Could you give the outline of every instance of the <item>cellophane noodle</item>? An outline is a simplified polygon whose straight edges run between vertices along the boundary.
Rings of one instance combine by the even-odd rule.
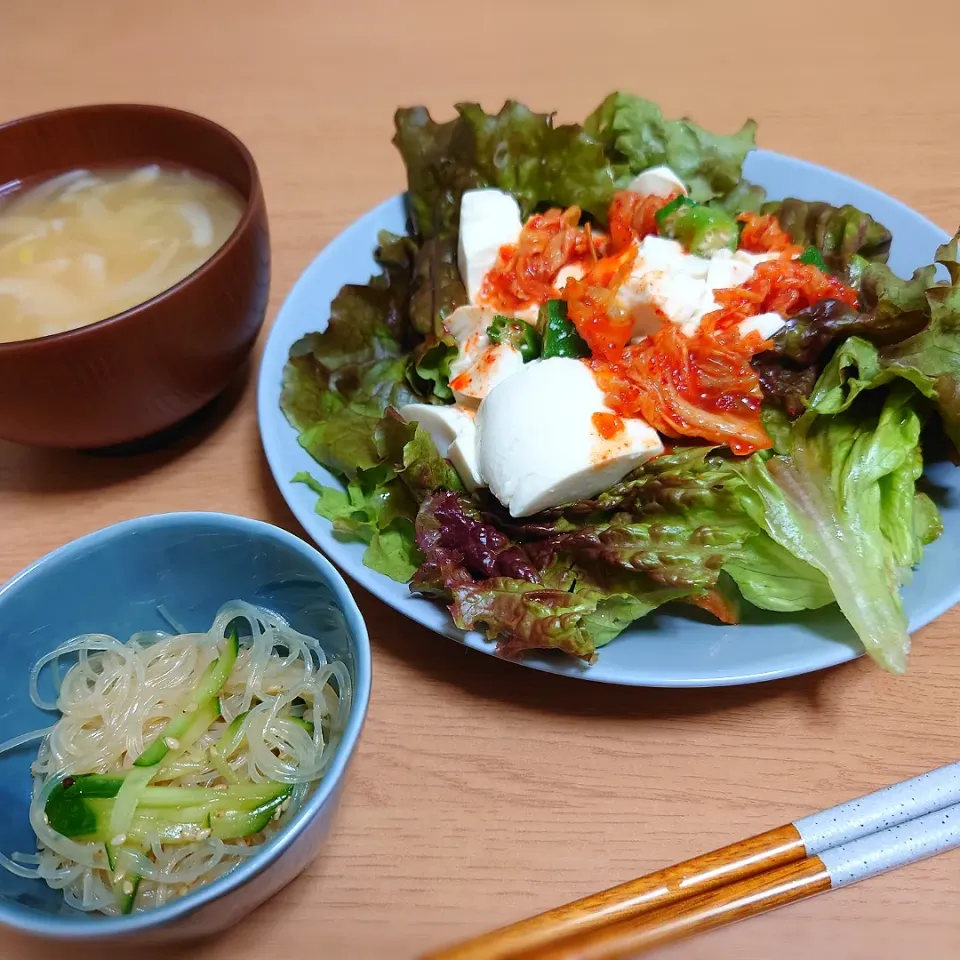
[[[215,837],[189,843],[151,842],[142,852],[124,850],[126,869],[140,878],[134,908],[138,911],[160,906],[232,870],[286,825],[324,774],[335,752],[349,713],[352,696],[351,678],[344,663],[328,658],[319,640],[294,631],[280,616],[239,600],[223,606],[209,631],[203,634],[140,632],[124,643],[104,634],[88,634],[71,639],[37,662],[29,678],[31,699],[39,708],[62,713],[56,724],[0,744],[0,754],[41,738],[38,756],[32,767],[34,789],[29,820],[38,840],[36,854],[0,855],[0,865],[20,876],[43,879],[51,888],[62,890],[67,903],[81,910],[120,914],[103,843],[76,842],[52,830],[43,811],[51,790],[67,776],[127,770],[169,721],[190,704],[202,675],[216,658],[229,628],[238,628],[240,651],[230,676],[219,695],[221,716],[194,746],[158,774],[150,786],[224,786],[240,782],[277,782],[294,786],[281,815],[259,834],[225,842]],[[242,746],[225,760],[213,749],[231,722],[244,712]],[[347,632],[341,611],[330,604],[320,631],[328,636]],[[45,701],[40,693],[40,673],[50,663],[57,701]],[[77,660],[62,676],[59,666],[64,657]],[[312,734],[297,719],[313,726]]]

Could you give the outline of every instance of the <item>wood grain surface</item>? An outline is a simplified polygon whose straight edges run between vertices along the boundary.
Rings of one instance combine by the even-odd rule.
[[[251,147],[260,165],[271,221],[274,275],[270,317],[312,256],[353,219],[403,186],[403,170],[390,142],[394,107],[422,101],[443,115],[456,100],[476,99],[493,108],[510,96],[578,120],[612,88],[632,89],[724,132],[750,114],[760,122],[759,143],[851,174],[896,196],[951,231],[960,221],[960,116],[956,57],[960,10],[951,0],[767,3],[529,2],[254,0],[195,0],[8,3],[0,23],[0,116],[4,119],[72,103],[106,100],[158,101],[200,112],[230,127]],[[358,590],[372,635],[375,663],[371,712],[336,833],[309,872],[219,942],[136,953],[140,960],[400,959],[609,887],[960,757],[960,612],[954,611],[916,635],[909,675],[894,679],[862,661],[821,674],[742,689],[675,691],[615,689],[543,675],[469,651],[427,633]],[[297,529],[266,469],[259,445],[251,378],[164,449],[125,458],[41,452],[0,444],[0,579],[67,540],[119,520],[157,511],[200,509],[241,513]],[[955,853],[662,950],[664,960],[953,959],[960,954],[960,854]],[[65,950],[0,933],[2,960],[55,960]],[[77,948],[70,960],[92,960],[102,952]]]

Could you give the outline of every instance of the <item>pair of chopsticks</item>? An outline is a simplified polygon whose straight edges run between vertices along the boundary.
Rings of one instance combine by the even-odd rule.
[[[421,960],[626,960],[651,947],[739,920],[960,847],[960,761],[699,857],[661,870],[471,940],[424,956]]]

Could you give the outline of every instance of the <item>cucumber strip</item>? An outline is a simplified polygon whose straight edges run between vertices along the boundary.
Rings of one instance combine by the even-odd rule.
[[[252,793],[246,799],[221,802],[218,799],[202,805],[169,811],[173,816],[167,819],[168,810],[157,808],[139,809],[130,829],[134,837],[170,843],[188,843],[203,839],[211,835],[224,839],[248,836],[263,830],[291,794],[291,787],[277,784],[271,789],[260,789],[259,796]]]
[[[139,876],[134,876],[120,882],[119,899],[120,909],[122,915],[128,915],[132,913],[141,879]]]
[[[246,740],[243,730],[243,720],[247,717],[247,712],[235,718],[225,731],[216,745],[220,758],[227,760],[241,747]],[[288,716],[278,718],[302,727],[312,738],[314,733],[314,724],[297,717]]]
[[[226,637],[223,652],[210,666],[196,689],[193,702],[197,705],[196,710],[203,708],[208,700],[215,698],[229,678],[235,664],[239,651],[239,640],[235,627]],[[156,740],[133,762],[136,767],[154,767],[164,759],[171,748],[170,741],[178,742],[185,736],[193,721],[195,711],[189,712],[185,710],[181,715],[170,720],[158,735]]]
[[[183,787],[169,786],[147,787],[141,801],[143,811],[174,808],[206,803],[212,801],[227,805],[252,801],[256,804],[267,801],[277,795],[289,792],[290,786],[272,781],[263,783],[247,783],[228,787],[222,790],[208,787]]]
[[[233,720],[216,743],[217,756],[211,758],[211,763],[218,769],[225,780],[236,780],[236,776],[226,763],[243,745],[247,739],[243,732],[243,721],[247,718],[247,713],[242,713]],[[314,725],[301,717],[281,717],[280,719],[296,725],[303,728],[312,739]]]
[[[184,844],[198,841],[210,836],[209,827],[211,815],[207,814],[200,822],[196,823],[179,822],[174,820],[145,820],[136,816],[130,828],[132,837],[146,841],[157,842],[165,844]]]
[[[249,710],[237,716],[226,729],[216,745],[218,753],[222,759],[226,760],[237,751],[245,739],[243,732],[243,722],[249,714]]]
[[[51,827],[63,836],[82,841],[101,842],[107,845],[108,862],[114,870],[114,854],[130,839],[147,840],[173,826],[205,826],[211,817],[223,814],[245,815],[284,800],[290,795],[292,789],[289,785],[277,783],[254,784],[249,783],[221,789],[200,787],[146,787],[142,792],[134,814],[124,834],[116,834],[112,828],[112,816],[118,797],[83,796],[82,788],[75,793],[71,786],[52,807],[48,806]]]
[[[244,812],[236,811],[226,811],[211,815],[210,824],[212,835],[222,840],[246,837],[263,831],[284,807],[290,794],[279,796],[273,800],[251,811]]]
[[[110,829],[116,836],[125,834],[134,816],[140,795],[159,770],[171,751],[175,751],[174,756],[179,756],[206,731],[220,713],[218,694],[232,673],[239,653],[239,638],[235,627],[226,636],[222,653],[209,667],[195,690],[193,701],[194,710],[187,709],[167,723],[153,743],[134,762],[135,771],[128,774],[117,796],[111,817]]]
[[[134,814],[138,800],[157,771],[157,767],[135,767],[129,771],[111,805],[107,839],[124,835]]]
[[[111,887],[116,896],[121,913],[126,915],[132,912],[141,878],[137,875],[127,873],[124,867],[126,860],[124,854],[129,851],[142,852],[143,846],[115,846],[111,843],[104,844],[111,875]]]
[[[311,723],[300,718],[294,717],[283,717],[280,719],[283,719],[302,727],[312,738],[314,733],[314,725]]]
[[[206,769],[209,763],[204,759],[195,759],[188,757],[181,757],[162,765],[162,777],[158,772],[158,778],[164,780],[172,780],[185,775],[193,773],[198,773]]]
[[[192,719],[174,746],[167,743],[167,753],[159,763],[159,767],[164,770],[171,764],[184,755],[209,729],[212,725],[221,715],[220,701],[217,697],[206,699],[191,715]]]

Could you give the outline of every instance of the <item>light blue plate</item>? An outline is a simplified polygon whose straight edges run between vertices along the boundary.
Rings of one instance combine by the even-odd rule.
[[[559,656],[530,655],[520,662],[535,669],[602,682],[644,686],[687,687],[741,684],[800,674],[840,664],[863,653],[846,621],[835,608],[788,616],[751,611],[744,623],[728,627],[683,613],[661,612],[641,620],[601,651],[597,664],[587,667]],[[314,513],[315,497],[305,486],[289,482],[297,471],[308,470],[325,483],[337,483],[297,443],[296,432],[288,425],[278,405],[282,374],[290,345],[303,334],[326,326],[331,300],[345,282],[365,283],[376,267],[372,257],[379,230],[406,231],[403,198],[397,195],[359,219],[324,249],[299,279],[280,311],[267,343],[260,374],[258,400],[260,431],[270,467],[286,501],[309,534],[342,569],[386,603],[427,628],[490,654],[495,648],[479,634],[457,631],[444,608],[409,594],[408,588],[362,566],[363,545],[337,541],[328,522]],[[932,262],[936,247],[948,238],[942,230],[901,203],[846,176],[806,162],[759,149],[749,155],[744,172],[748,178],[765,186],[773,199],[788,196],[856,205],[884,223],[894,234],[890,265],[898,274],[909,275],[915,267]],[[960,600],[960,582],[955,569],[955,546],[960,526],[960,470],[936,464],[927,475],[944,490],[941,506],[945,528],[943,536],[929,548],[912,584],[903,591],[912,631],[920,628]]]

